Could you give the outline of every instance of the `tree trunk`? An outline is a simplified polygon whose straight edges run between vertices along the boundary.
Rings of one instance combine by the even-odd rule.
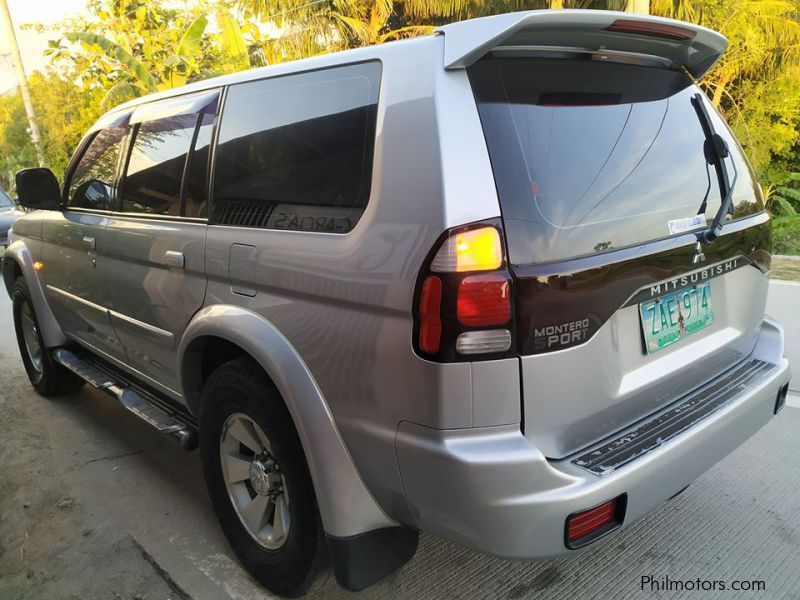
[[[714,91],[711,101],[712,101],[712,105],[716,108],[719,108],[726,87],[730,80],[726,77],[721,79],[715,84]]]
[[[650,14],[650,0],[627,0],[626,10],[624,11],[639,14]]]

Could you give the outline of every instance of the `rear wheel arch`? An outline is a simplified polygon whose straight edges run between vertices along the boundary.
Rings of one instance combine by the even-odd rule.
[[[234,359],[250,355],[241,347],[225,338],[212,335],[203,335],[195,338],[187,346],[183,354],[181,370],[181,378],[184,396],[191,413],[197,417],[200,413],[202,390],[212,373],[220,366]]]
[[[257,363],[278,391],[290,414],[306,456],[319,503],[319,508],[326,533],[333,536],[346,537],[397,524],[384,513],[364,484],[342,439],[329,408],[312,375],[295,349],[273,324],[262,316],[241,307],[217,305],[204,308],[193,318],[182,338],[178,352],[182,387],[186,402],[193,414],[199,415],[203,383],[216,367],[241,356],[249,356]]]

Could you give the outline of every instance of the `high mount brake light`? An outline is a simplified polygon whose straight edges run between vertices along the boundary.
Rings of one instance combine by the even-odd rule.
[[[634,34],[680,41],[685,41],[693,39],[696,34],[690,30],[676,26],[662,23],[624,19],[617,19],[605,30],[612,32]]]
[[[426,358],[443,362],[450,362],[510,356],[514,345],[511,275],[507,272],[499,219],[450,230],[440,241],[420,274],[415,305],[415,320],[414,345],[418,352]]]

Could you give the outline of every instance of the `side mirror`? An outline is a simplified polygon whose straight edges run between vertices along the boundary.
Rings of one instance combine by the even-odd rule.
[[[57,178],[49,168],[28,168],[17,172],[15,180],[19,203],[26,208],[33,209],[56,210],[60,209],[61,203],[61,194]]]

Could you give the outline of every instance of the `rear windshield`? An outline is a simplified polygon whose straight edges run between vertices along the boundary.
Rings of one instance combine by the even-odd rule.
[[[708,189],[705,219],[709,224],[720,207],[720,190],[714,167],[707,165],[703,152],[705,137],[690,98],[700,90],[681,71],[607,61],[598,55],[586,55],[569,58],[530,58],[492,57],[477,62],[469,71],[493,167],[512,263],[518,265],[557,261],[639,244],[703,227],[689,222],[698,212]],[[760,192],[739,146],[720,117],[707,103],[716,131],[728,141],[739,174],[734,188],[734,219],[763,210]],[[725,162],[732,179],[733,169],[729,159]]]

